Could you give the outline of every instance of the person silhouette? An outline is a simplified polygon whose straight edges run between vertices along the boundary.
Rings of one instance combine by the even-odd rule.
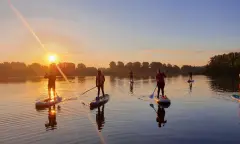
[[[165,73],[161,72],[160,68],[157,72],[156,78],[158,91],[157,92],[157,98],[159,98],[160,92],[161,89],[162,95],[164,98],[164,92],[165,84],[165,80],[166,76]]]
[[[53,64],[50,65],[50,72],[45,74],[44,78],[48,79],[48,90],[49,100],[51,100],[51,91],[53,91],[54,98],[55,100],[56,92],[56,85],[55,87],[56,79],[56,75],[54,71],[54,70],[53,66],[54,67],[57,65],[53,63]]]
[[[98,89],[97,98],[99,101],[100,89],[102,92],[103,97],[105,97],[104,88],[105,76],[103,74],[101,70],[98,70],[96,78],[96,86]]]

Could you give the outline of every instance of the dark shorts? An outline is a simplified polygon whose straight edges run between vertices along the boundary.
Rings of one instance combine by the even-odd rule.
[[[48,89],[52,89],[50,88],[55,89],[55,85],[48,85]]]
[[[105,85],[99,85],[96,87],[101,88],[105,87],[103,86]]]

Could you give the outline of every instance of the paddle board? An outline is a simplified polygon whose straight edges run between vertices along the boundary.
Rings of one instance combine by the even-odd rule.
[[[36,109],[44,109],[50,107],[59,103],[62,102],[62,97],[58,96],[54,99],[56,100],[49,100],[49,98],[42,100],[37,101],[35,104]]]
[[[96,99],[91,102],[90,103],[89,105],[91,110],[92,110],[98,107],[104,105],[102,104],[106,104],[109,100],[110,96],[107,94],[104,95],[106,96],[100,96],[98,101],[97,99],[96,101]]]
[[[232,98],[236,100],[240,100],[240,95],[235,94],[231,96],[233,97]]]
[[[189,80],[186,82],[190,83],[194,82],[194,80]]]
[[[171,100],[166,96],[160,96],[159,99],[155,97],[154,99],[156,103],[160,105],[160,106],[164,108],[168,108],[171,104]]]

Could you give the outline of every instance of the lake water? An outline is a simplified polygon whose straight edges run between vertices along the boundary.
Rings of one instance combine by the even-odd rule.
[[[86,77],[69,79],[71,86],[63,79],[57,79],[57,94],[66,98],[71,98],[79,95],[79,100],[71,100],[60,103],[60,107],[39,111],[35,110],[35,100],[42,98],[47,97],[47,80],[39,78],[30,80],[20,79],[13,79],[6,81],[0,83],[1,98],[0,105],[0,143],[3,144],[46,144],[50,143],[65,144],[75,144],[79,143],[94,144],[102,143],[115,144],[120,144],[127,143],[131,144],[160,143],[166,143],[171,144],[175,143],[192,144],[235,143],[240,144],[240,104],[231,98],[232,94],[238,93],[238,82],[230,79],[211,79],[205,76],[194,76],[195,81],[190,91],[190,86],[187,82],[188,77],[177,76],[166,79],[166,94],[171,100],[171,106],[165,109],[165,124],[159,124],[156,120],[158,107],[154,102],[149,101],[148,97],[152,92],[155,86],[155,80],[149,78],[141,79],[136,79],[132,89],[127,78],[106,77],[105,92],[110,95],[110,100],[103,108],[91,110],[80,101],[89,102],[96,97],[96,89],[81,96],[80,94],[95,85],[95,81],[94,77]],[[153,103],[155,110],[148,105]],[[50,119],[51,126],[47,127]],[[104,109],[104,113],[100,112]]]

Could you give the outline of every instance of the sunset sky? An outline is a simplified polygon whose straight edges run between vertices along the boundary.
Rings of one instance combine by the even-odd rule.
[[[61,61],[65,61],[77,63],[84,63],[89,66],[104,67],[108,66],[110,61],[121,61],[125,62],[132,61],[146,61],[150,62],[155,61],[166,63],[176,64],[180,66],[184,64],[198,65],[202,65],[206,64],[211,56],[234,51],[240,51],[240,0],[12,0],[12,4],[19,10],[34,30],[50,53],[56,53]],[[45,64],[47,61],[47,54],[29,31],[17,17],[13,11],[9,6],[7,0],[0,0],[0,62],[9,61],[19,61],[28,63],[37,62]]]

